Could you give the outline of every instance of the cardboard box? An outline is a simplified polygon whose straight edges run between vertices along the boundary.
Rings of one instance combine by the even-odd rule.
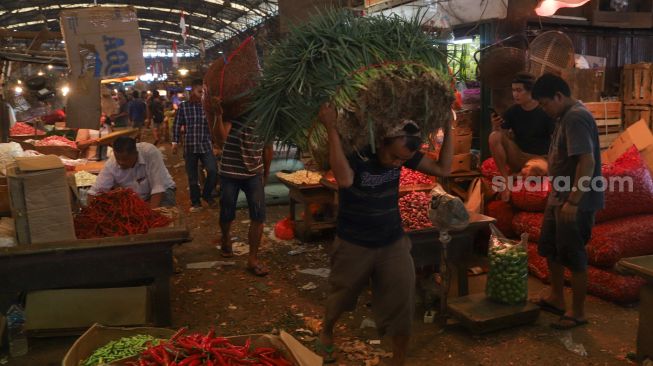
[[[561,77],[567,81],[570,87],[572,95],[577,99],[586,102],[596,102],[600,100],[601,95],[604,90],[605,76],[605,70],[583,69],[571,68],[562,70]]]
[[[162,328],[150,328],[146,327],[138,328],[120,328],[108,327],[96,324],[87,331],[73,344],[64,357],[62,361],[62,366],[78,366],[81,362],[87,358],[98,348],[103,346],[111,341],[140,334],[150,335],[161,338],[170,338],[174,333],[174,331]],[[286,332],[282,331],[279,336],[264,334],[256,334],[232,337],[228,337],[231,343],[239,345],[244,343],[248,338],[252,340],[252,345],[256,347],[262,346],[267,347],[273,347],[277,349],[295,366],[313,366],[322,365],[323,359],[311,351]],[[111,365],[120,365],[123,363],[115,362]]]
[[[456,173],[467,172],[471,171],[471,166],[472,154],[468,152],[463,154],[455,154],[453,157],[452,164],[451,173]]]
[[[471,149],[472,145],[472,133],[461,135],[454,134],[452,137],[452,141],[454,145],[454,154],[462,154],[469,153]]]
[[[603,151],[602,156],[602,162],[607,163],[612,163],[625,153],[631,146],[635,145],[652,174],[653,172],[653,134],[647,125],[645,121],[641,120],[633,124],[614,140],[607,150]]]
[[[51,155],[16,158],[16,163],[8,167],[7,172],[11,211],[15,221],[17,241],[19,245],[70,240],[76,240],[73,221],[69,187],[63,163],[58,157]]]
[[[97,322],[109,325],[118,326],[145,324],[150,322],[150,316],[147,285],[138,287],[89,289],[63,289],[28,292],[26,302],[26,329],[32,333],[47,333],[52,334],[55,329],[64,332],[76,331],[87,328]]]
[[[65,43],[68,62],[73,77],[77,77],[92,69],[94,70],[94,77],[103,79],[146,74],[146,70],[143,56],[142,45],[136,12],[133,7],[92,7],[62,11],[60,15],[61,29]]]

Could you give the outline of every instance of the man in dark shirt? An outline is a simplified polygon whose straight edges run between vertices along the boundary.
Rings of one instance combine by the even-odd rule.
[[[533,75],[526,73],[518,73],[512,84],[512,92],[515,104],[506,111],[502,117],[495,113],[492,114],[493,131],[490,135],[489,142],[491,153],[501,174],[507,183],[509,174],[515,174],[543,176],[547,174],[546,160],[544,156],[548,151],[554,127],[554,122],[542,109],[536,100],[532,98],[531,92],[535,79]],[[508,201],[510,197],[510,189],[505,189],[500,193],[503,200]]]
[[[140,140],[141,136],[141,130],[144,125],[146,115],[147,107],[145,101],[141,97],[140,91],[134,90],[132,94],[133,99],[129,103],[128,107],[129,115],[130,126],[139,130],[137,140]]]
[[[331,251],[330,292],[327,301],[323,329],[320,335],[320,351],[327,361],[333,361],[333,329],[342,312],[354,310],[360,292],[371,282],[373,298],[373,309],[377,328],[381,336],[388,335],[393,338],[393,365],[404,365],[408,341],[411,333],[414,308],[415,271],[410,249],[412,244],[402,229],[398,202],[400,172],[402,165],[430,175],[446,176],[450,173],[453,150],[449,125],[445,127],[445,136],[439,160],[435,161],[418,151],[422,143],[419,127],[411,120],[399,121],[396,128],[386,133],[375,154],[369,149],[346,157],[335,125],[336,111],[330,107],[323,107],[320,113],[320,119],[328,131],[330,164],[339,187],[339,199],[337,235]]]
[[[604,191],[607,185],[601,174],[601,160],[598,129],[591,113],[579,102],[572,98],[568,84],[560,77],[550,74],[545,74],[536,81],[533,90],[533,94],[547,114],[557,119],[555,130],[548,157],[553,190],[549,196],[537,252],[547,259],[550,274],[551,290],[549,295],[540,299],[539,303],[543,309],[560,314],[561,318],[550,326],[559,329],[569,329],[587,323],[584,306],[587,288],[587,255],[585,247],[590,238],[596,211],[604,208]],[[571,308],[566,310],[564,296],[564,268],[570,269],[573,298]]]

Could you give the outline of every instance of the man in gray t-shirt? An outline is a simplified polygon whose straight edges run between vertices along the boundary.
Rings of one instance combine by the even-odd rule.
[[[538,246],[538,253],[547,259],[550,274],[551,290],[549,295],[541,298],[537,303],[544,309],[562,316],[559,320],[550,325],[557,329],[570,329],[587,323],[584,306],[587,289],[587,255],[585,247],[590,238],[596,211],[604,208],[604,193],[605,183],[601,178],[601,161],[598,130],[595,120],[583,104],[572,98],[568,84],[560,77],[550,74],[545,74],[536,81],[532,93],[546,113],[557,121],[548,155],[549,172],[552,180],[552,191],[549,196]],[[564,296],[564,268],[570,269],[573,295],[572,307],[566,310]]]

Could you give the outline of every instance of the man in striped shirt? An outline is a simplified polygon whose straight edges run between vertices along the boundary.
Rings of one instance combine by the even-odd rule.
[[[177,153],[177,146],[180,141],[182,126],[185,132],[184,141],[184,151],[185,165],[189,184],[191,203],[191,212],[196,212],[202,210],[201,198],[211,207],[215,207],[216,203],[212,197],[212,193],[217,183],[217,173],[216,160],[213,151],[212,140],[209,125],[205,116],[202,104],[203,86],[203,81],[199,79],[192,82],[192,87],[189,101],[181,103],[178,109],[173,128],[173,153]],[[198,179],[198,164],[200,160],[207,174],[205,183],[201,195]]]
[[[220,224],[222,233],[221,246],[222,257],[233,257],[230,230],[231,224],[235,218],[237,198],[240,190],[244,192],[248,202],[250,222],[248,237],[250,249],[248,261],[248,271],[258,276],[266,276],[269,270],[258,260],[258,251],[261,240],[265,218],[265,196],[264,189],[273,155],[272,145],[264,145],[254,131],[254,127],[235,119],[223,122],[223,113],[221,104],[217,101],[213,106],[215,110],[215,129],[217,133],[218,142],[223,144],[222,156],[219,163],[219,172],[221,185],[220,212]]]

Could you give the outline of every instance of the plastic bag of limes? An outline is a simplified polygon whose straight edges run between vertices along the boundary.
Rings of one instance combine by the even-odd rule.
[[[509,304],[518,304],[526,301],[528,294],[528,257],[526,248],[528,235],[524,233],[520,241],[511,240],[504,237],[498,229],[492,225],[492,233],[489,245],[489,257],[490,265],[486,287],[486,296],[490,299],[500,303]]]

